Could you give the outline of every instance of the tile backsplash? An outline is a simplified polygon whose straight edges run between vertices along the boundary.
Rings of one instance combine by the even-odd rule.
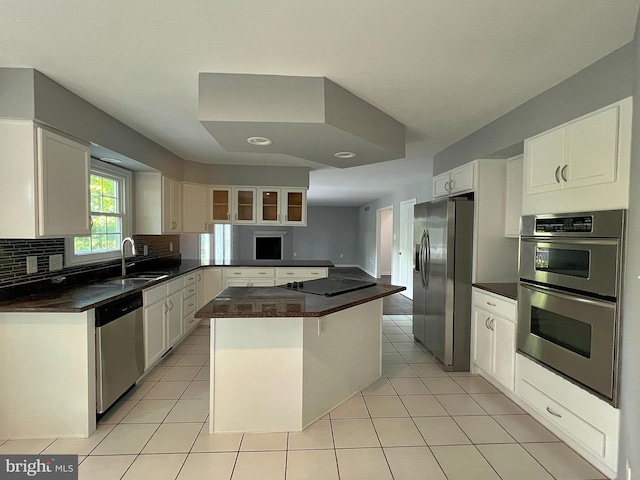
[[[63,275],[68,275],[111,267],[120,263],[119,259],[94,264],[65,267],[61,270],[49,271],[49,256],[58,254],[64,257],[65,253],[65,241],[62,237],[52,239],[0,239],[0,288],[35,282]],[[165,256],[180,252],[180,235],[134,235],[139,258],[146,260]],[[26,274],[26,256],[37,256],[38,273]],[[143,246],[148,246],[148,255],[143,256]]]

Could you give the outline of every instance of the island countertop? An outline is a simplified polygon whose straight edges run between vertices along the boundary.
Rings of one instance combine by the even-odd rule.
[[[321,317],[403,291],[405,287],[386,284],[377,284],[374,286],[330,297],[294,291],[281,287],[229,287],[195,313],[195,318],[248,318],[271,317]]]

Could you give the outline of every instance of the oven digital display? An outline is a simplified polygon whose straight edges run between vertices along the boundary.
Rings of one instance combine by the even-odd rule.
[[[535,252],[535,271],[547,272],[578,277],[585,278],[589,278],[590,266],[590,250],[576,250],[563,248],[541,247],[536,247]]]
[[[589,233],[593,232],[593,216],[578,216],[576,217],[564,217],[542,218],[536,218],[535,223],[535,233]]]
[[[587,358],[591,358],[592,328],[590,324],[583,322],[536,307],[531,307],[531,333],[538,336],[559,346],[567,349]]]

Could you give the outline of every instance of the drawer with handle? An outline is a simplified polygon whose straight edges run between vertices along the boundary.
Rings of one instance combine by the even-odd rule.
[[[275,269],[276,273],[276,277],[284,279],[290,278],[294,280],[298,278],[312,279],[315,278],[323,278],[327,276],[327,268],[289,268],[279,267]]]
[[[516,302],[505,298],[482,291],[477,288],[473,288],[473,304],[492,313],[515,321],[516,315]]]
[[[549,421],[555,424],[562,429],[580,443],[600,457],[604,456],[605,452],[606,435],[586,421],[571,412],[562,405],[552,399],[522,378],[518,380],[517,391],[518,395],[537,410]]]
[[[226,278],[273,278],[275,274],[274,268],[223,268],[223,276]]]

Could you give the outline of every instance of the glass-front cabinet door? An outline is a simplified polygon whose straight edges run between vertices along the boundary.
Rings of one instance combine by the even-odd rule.
[[[209,187],[209,223],[231,223],[232,203],[232,189],[228,187],[216,187]]]
[[[280,189],[276,188],[260,188],[258,192],[259,198],[259,209],[258,207],[259,216],[258,223],[265,224],[276,224],[280,223]]]
[[[248,187],[234,187],[233,191],[234,195],[234,224],[256,224],[256,188]]]
[[[306,225],[307,222],[306,217],[307,206],[306,205],[306,190],[302,189],[283,189],[282,193],[283,199],[283,204],[282,223],[288,225]]]

